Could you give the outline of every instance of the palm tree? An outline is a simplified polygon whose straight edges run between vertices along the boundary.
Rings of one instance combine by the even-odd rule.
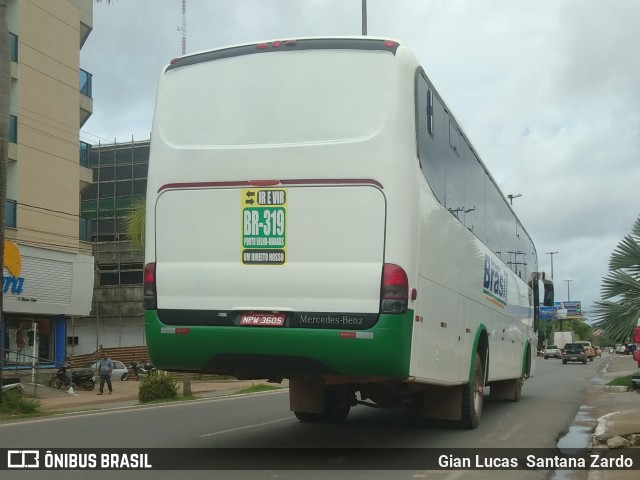
[[[596,326],[603,330],[604,335],[615,341],[623,342],[627,340],[635,326],[639,325],[640,319],[640,216],[633,225],[631,233],[623,238],[614,251],[609,262],[609,273],[603,278],[602,289],[602,301],[596,302],[596,315],[598,319]]]
[[[138,197],[133,203],[131,208],[128,213],[124,215],[124,225],[125,233],[134,248],[144,248],[145,215],[146,213],[146,202],[144,198]],[[192,395],[190,381],[190,377],[188,373],[184,373],[183,378],[183,396],[187,397]]]

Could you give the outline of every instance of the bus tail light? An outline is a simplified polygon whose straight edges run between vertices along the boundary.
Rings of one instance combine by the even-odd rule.
[[[156,279],[156,263],[150,263],[145,266],[144,273],[144,308],[148,310],[153,310],[157,309],[157,302]]]
[[[408,305],[408,278],[406,272],[398,265],[386,263],[383,268],[381,295],[380,313],[402,314],[406,312]]]

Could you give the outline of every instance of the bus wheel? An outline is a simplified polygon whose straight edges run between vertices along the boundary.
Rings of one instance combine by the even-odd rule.
[[[321,420],[323,416],[323,415],[318,413],[302,412],[294,411],[294,416],[295,414],[296,418],[302,422],[317,422]]]
[[[351,390],[342,385],[334,385],[325,387],[325,419],[330,422],[341,422],[345,421],[350,411],[350,407],[349,394],[352,393]]]
[[[479,424],[482,410],[484,389],[483,380],[484,376],[481,362],[480,355],[476,352],[473,370],[472,381],[463,387],[462,404],[462,417],[460,421],[460,426],[466,429],[475,429]]]

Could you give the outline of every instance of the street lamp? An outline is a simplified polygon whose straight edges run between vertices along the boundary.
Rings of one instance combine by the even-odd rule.
[[[555,252],[545,252],[545,254],[549,254],[551,259],[551,275],[552,281],[554,277],[553,268],[553,255],[560,253],[557,251],[553,251]]]
[[[567,282],[567,301],[570,301],[570,282],[574,281],[571,279],[567,280],[562,280],[566,282]]]
[[[522,194],[508,194],[507,197],[509,200],[511,205],[513,204],[513,200],[514,198],[518,198],[522,196]]]

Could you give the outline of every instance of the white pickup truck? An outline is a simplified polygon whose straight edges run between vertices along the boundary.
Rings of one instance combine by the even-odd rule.
[[[595,351],[591,343],[587,341],[575,341],[574,343],[580,344],[584,346],[585,351],[585,355],[586,355],[589,361],[593,361],[595,357]]]

